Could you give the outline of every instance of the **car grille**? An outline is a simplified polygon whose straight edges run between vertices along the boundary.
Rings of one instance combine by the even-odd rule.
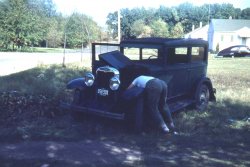
[[[110,80],[114,75],[114,73],[113,72],[99,71],[97,73],[96,79],[97,83],[97,87],[100,88],[110,89],[109,88],[109,84]]]

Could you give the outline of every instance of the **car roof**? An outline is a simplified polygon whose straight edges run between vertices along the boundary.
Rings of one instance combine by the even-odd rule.
[[[151,37],[149,38],[140,38],[132,39],[121,41],[121,46],[126,47],[141,47],[145,46],[149,47],[150,46],[153,48],[158,48],[164,46],[185,46],[202,45],[208,45],[207,41],[200,39],[196,39],[186,38],[188,39],[182,38],[155,38]]]
[[[232,46],[228,47],[228,48],[241,47],[249,47],[245,45],[236,45]]]

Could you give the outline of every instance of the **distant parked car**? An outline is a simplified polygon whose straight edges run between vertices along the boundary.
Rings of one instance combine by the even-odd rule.
[[[235,45],[237,46],[232,46],[222,50],[217,54],[217,56],[222,57],[241,57],[250,56],[250,50],[248,46],[244,45]]]

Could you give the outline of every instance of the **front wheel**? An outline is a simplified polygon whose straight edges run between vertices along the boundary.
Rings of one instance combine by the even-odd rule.
[[[210,97],[210,94],[208,86],[204,84],[202,84],[198,89],[195,96],[195,108],[199,111],[203,111],[207,108]]]

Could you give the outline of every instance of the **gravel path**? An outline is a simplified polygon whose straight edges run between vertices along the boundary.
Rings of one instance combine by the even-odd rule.
[[[121,164],[128,165],[140,160],[141,160],[141,153],[138,149],[134,148],[130,148],[129,146],[118,144],[114,142],[107,142],[88,140],[77,142],[67,142],[35,141],[37,142],[29,141],[12,144],[0,144],[0,154],[1,162],[6,161],[23,161],[21,162],[35,161],[39,162],[38,166],[44,167],[53,166],[53,162],[57,161],[60,164],[66,164],[76,166],[81,166],[83,165],[90,166],[94,164],[96,165],[100,164],[110,166],[108,165]],[[18,164],[23,166],[23,163]]]

